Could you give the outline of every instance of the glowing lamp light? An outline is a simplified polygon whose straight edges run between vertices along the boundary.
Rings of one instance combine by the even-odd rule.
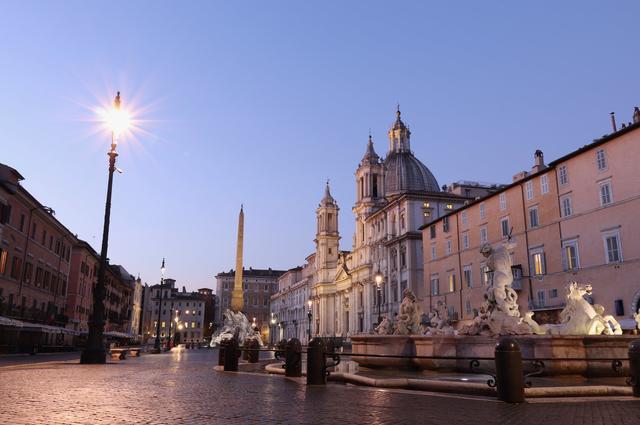
[[[112,132],[113,136],[113,143],[116,144],[119,136],[128,130],[131,120],[128,112],[120,108],[120,92],[118,92],[112,108],[102,108],[98,110],[98,114],[106,129]]]
[[[375,276],[375,281],[377,286],[380,287],[381,284],[383,280],[383,277],[381,273],[379,271]]]
[[[179,330],[182,330],[184,327],[181,323],[178,327]]]
[[[307,303],[308,305],[309,311],[312,307],[312,301],[310,298]]]

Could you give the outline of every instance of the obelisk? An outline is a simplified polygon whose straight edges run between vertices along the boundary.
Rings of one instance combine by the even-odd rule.
[[[234,285],[232,293],[231,308],[233,312],[241,312],[244,306],[243,287],[243,239],[244,217],[243,208],[242,205],[239,215],[237,239],[236,258],[236,267],[234,281]]]

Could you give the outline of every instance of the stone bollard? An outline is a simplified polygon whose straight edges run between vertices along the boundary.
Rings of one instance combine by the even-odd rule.
[[[225,346],[224,355],[224,371],[238,371],[238,360],[240,356],[240,352],[237,340],[234,338],[228,340]]]
[[[285,354],[285,376],[292,377],[298,377],[302,376],[302,349],[301,342],[296,338],[292,338],[286,343]]]
[[[496,345],[495,350],[496,382],[498,399],[511,403],[520,403],[524,402],[524,378],[522,364],[522,358],[519,346],[514,339],[506,337],[501,339]]]
[[[219,352],[218,365],[223,366],[224,364],[225,352],[226,342],[224,341],[220,341],[219,348]]]
[[[630,379],[629,381],[632,386],[633,392],[634,397],[640,397],[640,340],[633,340],[629,345],[629,349],[628,353],[630,370]]]
[[[245,349],[248,348],[249,348],[249,340],[245,339],[245,340],[242,347],[243,348],[242,353],[242,359],[246,361],[248,361],[249,356],[249,352]]]
[[[248,341],[247,348],[252,351],[247,351],[247,359],[249,363],[258,363],[259,359],[259,354],[260,352],[258,351],[260,347],[259,343],[257,339],[252,339]]]
[[[325,345],[322,339],[315,337],[309,343],[307,349],[307,385],[326,385],[326,374],[325,351]]]

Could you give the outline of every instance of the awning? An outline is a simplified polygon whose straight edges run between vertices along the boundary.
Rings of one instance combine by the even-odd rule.
[[[24,323],[24,322],[14,319],[2,316],[0,316],[0,326],[16,327],[19,328],[23,327]]]

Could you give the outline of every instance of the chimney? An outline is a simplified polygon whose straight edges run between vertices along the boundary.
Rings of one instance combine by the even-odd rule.
[[[615,112],[611,112],[610,114],[611,118],[611,121],[613,132],[617,132],[617,128],[615,116]]]
[[[544,163],[543,152],[539,149],[535,151],[534,156],[534,165],[532,168],[532,173],[535,173],[544,169],[546,166]]]
[[[633,123],[635,124],[640,122],[640,108],[636,106],[634,109],[633,118]]]
[[[185,293],[186,292],[186,288],[184,285],[182,288],[182,292]]]
[[[512,182],[515,182],[523,179],[529,175],[530,174],[526,171],[522,171],[512,176]]]

